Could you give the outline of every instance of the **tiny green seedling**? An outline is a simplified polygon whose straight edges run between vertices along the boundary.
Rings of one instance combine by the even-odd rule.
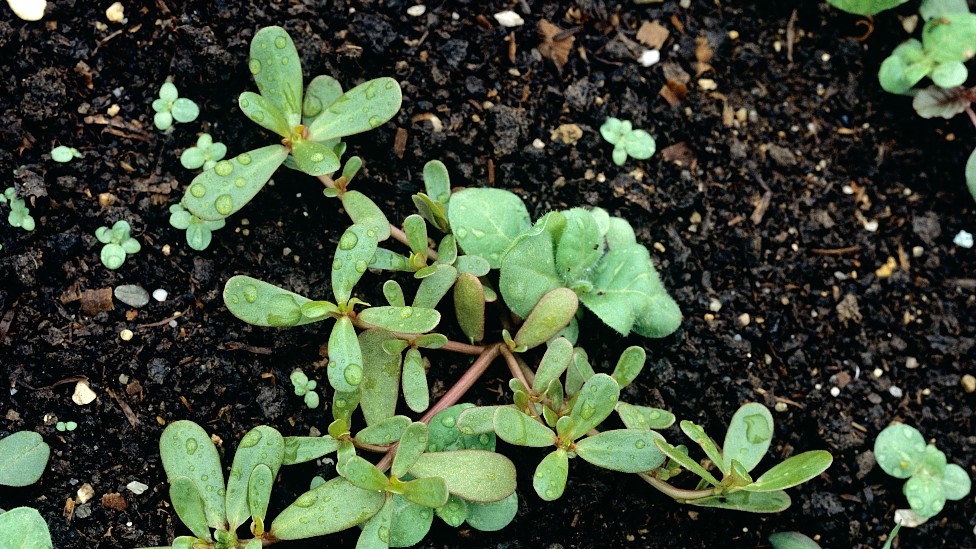
[[[645,130],[633,129],[631,121],[622,121],[614,117],[609,117],[600,128],[600,133],[606,141],[615,146],[612,155],[613,160],[616,165],[621,166],[626,162],[628,156],[641,160],[650,158],[656,150],[656,144],[654,138]]]
[[[212,137],[207,133],[202,133],[199,137],[195,146],[185,149],[180,157],[180,161],[183,166],[188,169],[197,169],[202,167],[205,170],[210,170],[226,155],[227,149],[224,143],[214,142]]]
[[[170,225],[177,229],[186,231],[186,242],[192,249],[201,251],[207,248],[212,240],[212,232],[220,229],[224,227],[226,223],[223,219],[212,221],[206,221],[194,215],[185,209],[181,202],[170,206],[169,210],[171,214],[169,218]]]
[[[0,197],[0,203],[9,203],[11,209],[7,219],[9,225],[13,227],[19,227],[26,231],[33,231],[35,228],[35,221],[27,208],[25,200],[16,197],[15,191],[14,187],[8,187]]]
[[[173,125],[174,121],[184,123],[194,121],[199,116],[199,108],[196,103],[189,99],[180,97],[176,86],[170,82],[165,82],[159,90],[159,98],[153,101],[152,107],[155,112],[153,120],[156,127],[161,131],[167,130]]]
[[[60,432],[67,432],[74,431],[78,426],[76,422],[72,421],[64,422],[58,421],[56,425],[56,430]]]
[[[140,252],[141,246],[139,242],[130,236],[131,227],[125,220],[119,220],[111,228],[104,226],[97,229],[95,233],[96,238],[104,245],[100,253],[101,262],[110,270],[115,270],[121,267],[128,254],[134,254]]]
[[[314,409],[318,407],[320,402],[319,394],[314,390],[317,386],[317,381],[309,379],[301,369],[297,369],[290,374],[290,380],[294,386],[294,391],[295,395],[303,397],[306,406],[310,409]]]
[[[27,431],[18,431],[0,440],[0,485],[19,487],[26,486],[37,482],[45,469],[50,455],[50,448],[38,433]],[[0,541],[4,547],[27,547],[39,549],[54,549],[47,525],[37,510],[27,507],[18,507],[0,514]]]
[[[53,160],[60,163],[66,163],[76,158],[82,158],[83,154],[76,149],[62,145],[53,148],[50,154],[52,159]]]

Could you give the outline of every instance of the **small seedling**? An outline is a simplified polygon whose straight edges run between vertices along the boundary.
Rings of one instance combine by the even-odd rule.
[[[159,90],[159,98],[153,101],[152,107],[155,112],[153,120],[158,130],[165,131],[173,125],[174,121],[184,123],[194,121],[199,116],[199,108],[196,103],[189,99],[179,97],[178,89],[170,82],[165,82]]]
[[[656,150],[656,144],[654,138],[645,130],[633,129],[631,121],[622,121],[613,117],[609,117],[600,128],[600,133],[606,141],[615,146],[612,155],[613,160],[616,165],[621,166],[626,162],[628,156],[641,160],[650,158]]]
[[[82,155],[77,149],[61,145],[54,148],[50,153],[52,160],[61,163],[66,163],[76,158],[82,158]]]
[[[188,169],[197,169],[202,167],[205,170],[210,170],[226,155],[227,149],[224,143],[214,142],[209,133],[202,133],[199,137],[195,146],[185,149],[180,157],[180,161],[183,166]]]
[[[66,432],[74,431],[77,427],[77,423],[73,421],[64,422],[58,421],[56,425],[56,429],[60,432]]]
[[[109,270],[116,270],[123,264],[128,254],[134,254],[139,252],[141,248],[140,243],[130,236],[131,227],[125,220],[119,220],[111,228],[104,226],[97,229],[95,233],[96,238],[104,244],[100,254],[101,261]]]
[[[294,391],[295,395],[304,397],[304,402],[309,409],[313,409],[317,408],[320,402],[319,394],[314,390],[317,386],[317,382],[308,378],[301,369],[297,369],[290,374],[290,379],[294,387]]]
[[[16,197],[15,191],[14,187],[8,187],[0,197],[0,203],[9,203],[11,210],[8,215],[8,224],[14,227],[19,227],[26,231],[33,231],[35,228],[35,221],[27,208],[25,200]]]
[[[223,219],[212,221],[206,221],[194,215],[185,209],[181,202],[170,206],[169,210],[171,213],[169,220],[170,225],[177,229],[186,231],[186,241],[191,248],[195,250],[201,251],[207,248],[212,240],[212,232],[220,229],[224,227],[226,223]]]

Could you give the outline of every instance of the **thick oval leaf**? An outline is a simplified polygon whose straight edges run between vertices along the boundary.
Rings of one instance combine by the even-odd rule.
[[[646,472],[660,466],[665,460],[665,454],[654,444],[654,440],[664,440],[661,435],[653,431],[625,429],[603,431],[596,435],[586,437],[576,443],[576,449],[578,456],[592,464],[607,469],[630,473]]]
[[[441,507],[446,504],[450,496],[444,479],[437,477],[428,477],[424,478],[418,478],[404,483],[402,487],[402,496],[415,504],[434,509]]]
[[[620,390],[615,380],[603,373],[599,373],[590,378],[579,391],[578,396],[570,414],[574,422],[574,427],[572,431],[572,439],[577,439],[587,434],[590,430],[595,428],[607,418],[614,410],[618,400]]]
[[[922,41],[926,52],[931,58],[940,63],[953,62],[963,62],[973,57],[976,50],[973,46],[976,42],[976,14],[965,12],[967,13],[947,13],[936,19],[931,20],[925,23],[922,33]]]
[[[556,441],[556,435],[552,430],[521,411],[511,407],[500,407],[495,410],[493,421],[494,430],[498,437],[513,445],[531,447],[545,447],[554,445]]]
[[[973,199],[976,200],[976,148],[970,155],[965,166],[965,175],[967,187]]]
[[[383,293],[389,305],[394,306],[401,307],[405,306],[405,297],[402,288],[399,283],[393,280],[387,280],[383,286]],[[380,248],[376,251],[379,252]]]
[[[570,396],[577,394],[585,382],[591,378],[595,373],[588,360],[585,350],[579,347],[574,348],[573,359],[567,370],[565,389],[566,394]]]
[[[694,442],[702,448],[708,458],[726,475],[731,474],[731,466],[727,465],[722,453],[711,437],[706,434],[703,428],[696,424],[687,420],[682,420],[679,425],[682,431]]]
[[[426,410],[429,406],[429,390],[424,360],[419,351],[412,348],[407,351],[404,359],[402,375],[402,383],[404,399],[410,409],[415,412],[420,413]]]
[[[270,101],[263,96],[245,90],[239,97],[238,103],[241,110],[248,118],[263,127],[283,137],[289,137],[291,133],[291,129],[283,113]]]
[[[611,376],[617,381],[619,386],[623,388],[630,384],[640,373],[646,361],[646,354],[643,348],[635,346],[630,346],[621,355]]]
[[[828,468],[832,462],[832,457],[828,451],[819,450],[805,452],[787,459],[768,470],[750,485],[746,486],[745,490],[755,492],[766,492],[787,489],[807,481],[817,476]]]
[[[461,249],[467,254],[477,255],[487,259],[492,268],[496,269],[501,266],[502,257],[517,236],[531,228],[531,220],[524,204],[518,196],[506,190],[490,188],[466,188],[451,195],[448,219]]]
[[[465,520],[471,527],[481,531],[497,531],[511,523],[518,511],[518,497],[516,492],[506,498],[497,502],[482,503],[472,502],[467,502],[467,515]]]
[[[348,189],[341,197],[343,207],[353,223],[372,229],[375,233],[377,241],[386,241],[390,236],[390,224],[385,214],[370,198],[358,191]]]
[[[685,503],[702,507],[720,508],[757,513],[778,513],[788,508],[791,503],[790,497],[784,492],[750,492],[740,491],[725,495],[684,501]]]
[[[395,477],[403,477],[416,461],[420,455],[424,453],[427,448],[428,438],[428,429],[427,425],[421,422],[413,422],[404,431],[396,451],[391,468],[391,474]],[[447,497],[445,493],[445,503]],[[424,504],[414,500],[417,503]]]
[[[224,302],[230,312],[238,318],[250,324],[260,326],[288,327],[315,322],[324,318],[324,316],[312,318],[303,314],[303,306],[312,302],[308,298],[273,285],[244,275],[237,275],[228,280],[224,287],[223,296]]]
[[[355,330],[351,321],[348,317],[344,316],[339,318],[332,331],[328,343],[329,363],[327,368],[328,378],[333,388],[339,392],[356,392],[363,379],[363,361],[361,351]]]
[[[485,317],[485,302],[484,287],[477,277],[468,273],[460,273],[454,285],[454,302],[457,320],[462,331],[471,342],[480,342],[484,339]]]
[[[404,307],[382,306],[368,308],[359,313],[359,319],[364,322],[373,326],[395,332],[411,334],[421,334],[433,330],[438,324],[440,320],[440,314],[436,309],[420,307]]]
[[[353,225],[345,230],[341,237],[333,260],[331,277],[333,290],[337,303],[341,305],[348,302],[353,288],[366,271],[377,250],[377,233],[373,229],[358,225]]]
[[[541,297],[551,290],[564,285],[556,271],[553,238],[546,228],[549,223],[553,223],[554,217],[546,216],[529,233],[519,236],[505,255],[501,265],[499,283],[499,289],[506,304],[517,315],[523,318],[527,317]]]
[[[558,332],[567,326],[574,316],[579,306],[579,300],[575,292],[567,288],[556,288],[542,296],[515,336],[514,340],[517,345],[523,345],[528,349],[536,347],[555,337]]]
[[[277,474],[284,458],[284,439],[278,431],[268,426],[259,426],[250,430],[241,440],[234,457],[226,488],[226,516],[230,524],[230,530],[234,531],[251,516],[250,503],[256,503],[260,509],[266,510],[274,478]],[[271,480],[261,486],[256,485],[261,482],[260,472],[258,477],[252,479],[252,474],[261,466],[267,467]],[[261,492],[255,492],[252,497],[252,488]]]
[[[43,440],[41,435],[32,431],[18,431],[0,440],[0,485],[19,487],[26,486],[38,481],[46,466],[50,455],[50,447]]]
[[[972,482],[967,471],[957,464],[948,464],[943,472],[942,481],[942,486],[944,494],[947,500],[960,500],[968,495],[972,486]]]
[[[417,478],[440,477],[444,479],[450,493],[468,501],[487,502],[498,501],[512,494],[516,486],[516,468],[504,455],[482,450],[455,450],[457,451],[426,453],[422,454],[408,471]]]
[[[458,423],[459,416],[465,410],[475,407],[469,403],[463,403],[449,407],[433,417],[429,424],[429,433],[428,452],[434,452],[449,451],[463,449],[475,449],[491,451],[495,450],[496,436],[492,433],[464,434],[460,431]],[[491,418],[489,417],[488,423],[490,431]]]
[[[448,292],[454,284],[457,278],[458,274],[457,270],[452,266],[448,265],[438,264],[433,273],[428,276],[424,277],[418,289],[414,299],[413,306],[417,307],[434,308]]]
[[[380,445],[392,444],[400,439],[411,422],[407,416],[397,415],[382,420],[359,431],[356,435],[356,441],[367,444]]]
[[[249,68],[262,95],[276,107],[284,116],[289,126],[293,127],[301,123],[302,105],[303,79],[301,63],[296,48],[291,38],[283,28],[277,26],[263,27],[257,32],[251,42],[250,51]]]
[[[568,454],[563,448],[558,448],[543,459],[537,467],[533,479],[533,486],[539,497],[546,501],[553,501],[559,498],[564,492],[568,475]]]
[[[337,477],[298,497],[295,502],[281,512],[272,523],[270,531],[271,536],[284,540],[301,539],[329,534],[343,530],[364,522],[377,513],[384,504],[386,497],[384,493],[360,489],[341,477]]]
[[[47,524],[36,509],[28,507],[16,507],[0,515],[0,543],[4,547],[14,549],[53,549],[53,545]]]
[[[404,231],[410,248],[413,253],[426,258],[428,250],[428,239],[426,221],[419,215],[413,214],[405,218],[403,225]]]
[[[537,393],[542,393],[546,391],[552,381],[558,379],[566,370],[572,361],[574,351],[572,343],[565,338],[560,337],[555,339],[549,345],[543,357],[537,370],[535,378],[533,382],[533,390]]]
[[[390,355],[384,348],[385,343],[399,341],[392,333],[384,330],[370,329],[362,332],[358,335],[363,361],[364,372],[362,384],[363,390],[360,405],[367,424],[371,426],[386,419],[394,416],[400,389],[401,365],[402,355],[398,352]],[[399,439],[399,433],[393,440]]]
[[[450,177],[445,165],[440,160],[433,160],[426,163],[423,170],[423,179],[427,196],[442,204],[447,204],[451,196]]]
[[[657,408],[642,406],[637,406],[622,402],[618,402],[616,409],[621,420],[628,429],[642,429],[661,430],[671,426],[675,421],[675,416],[671,412]]]
[[[941,484],[940,479],[925,475],[914,475],[904,483],[903,491],[913,511],[924,517],[932,517],[938,514],[944,507],[946,500]]]
[[[468,504],[463,500],[455,496],[450,495],[447,503],[439,508],[435,509],[435,513],[446,523],[456,528],[464,523],[466,517],[468,512]]]
[[[374,256],[369,263],[368,267],[374,269],[397,271],[414,271],[413,267],[410,266],[408,258],[397,253],[382,248],[378,248]]]
[[[318,437],[302,437],[298,436],[284,437],[283,441],[284,445],[284,451],[282,465],[292,465],[307,462],[324,456],[330,453],[335,452],[338,448],[338,442],[330,436],[325,435]]]
[[[604,240],[598,226],[597,221],[590,212],[581,208],[575,208],[561,212],[566,217],[567,222],[556,245],[556,265],[559,276],[568,283],[583,279],[589,279],[590,269],[594,266],[604,253]]]
[[[481,277],[487,275],[491,268],[487,260],[479,256],[468,254],[456,258],[456,267],[460,273],[469,273],[477,277]]]
[[[456,240],[453,234],[448,234],[443,237],[438,245],[437,251],[438,253],[438,262],[446,264],[454,264],[458,258],[457,245]],[[483,276],[483,274],[487,274],[487,270],[483,273],[475,276]],[[485,260],[485,265],[487,268],[487,263]]]
[[[327,75],[320,75],[312,79],[305,91],[302,108],[302,124],[307,127],[311,125],[317,117],[323,113],[326,108],[342,95],[342,85],[334,78]]]
[[[185,477],[175,477],[170,480],[169,496],[173,507],[180,519],[195,536],[210,540],[210,528],[207,508],[199,489],[192,479]]]
[[[292,143],[291,156],[299,170],[309,175],[317,176],[334,173],[340,166],[340,161],[329,145],[312,141],[298,140]]]
[[[380,511],[367,521],[361,533],[356,545],[356,549],[388,549],[390,546],[390,532],[393,527],[393,520],[394,502],[392,497],[388,497]]]
[[[204,220],[215,221],[226,218],[239,210],[251,200],[263,187],[288,156],[290,150],[281,145],[271,145],[240,154],[232,159],[219,161],[214,168],[203,172],[192,180],[183,198],[183,204],[191,213]]]
[[[925,457],[926,443],[924,438],[918,430],[913,427],[902,424],[892,424],[880,432],[875,441],[874,452],[878,463],[886,473],[896,478],[905,479],[911,477],[922,463]]]
[[[401,90],[395,79],[384,77],[364,82],[340,96],[320,114],[308,128],[309,139],[320,142],[335,138],[339,138],[367,131],[376,128],[391,119],[399,110],[402,100]]]
[[[419,214],[427,220],[432,226],[445,233],[450,232],[450,226],[447,217],[445,205],[432,199],[424,193],[419,193],[412,196],[412,201]]]
[[[358,456],[351,456],[345,463],[340,472],[349,482],[356,486],[365,490],[381,491],[388,487],[390,480],[371,463],[363,458]]]
[[[753,402],[743,405],[733,416],[728,429],[723,446],[723,471],[731,470],[732,459],[736,460],[748,471],[754,469],[762,459],[769,447],[773,432],[773,419],[771,413],[763,404]]]
[[[394,510],[393,527],[390,532],[390,547],[411,547],[419,543],[429,532],[433,519],[433,511],[429,508],[414,503],[399,495],[395,495],[393,499],[394,503]]]
[[[908,0],[827,0],[830,4],[837,8],[850,13],[858,15],[870,16],[895,7],[906,2]]]
[[[225,527],[225,487],[222,468],[217,450],[209,435],[198,425],[190,421],[182,420],[171,423],[162,433],[159,444],[161,460],[168,479],[173,483],[175,479],[184,478],[189,480],[202,501],[207,523],[211,528],[218,529]],[[193,531],[199,537],[208,537],[200,532]]]
[[[810,538],[798,532],[779,532],[769,536],[769,541],[774,549],[821,549],[820,545]]]
[[[469,435],[476,435],[494,433],[494,429],[493,422],[496,411],[501,408],[514,408],[510,406],[482,406],[466,409],[458,415],[457,422],[457,428],[462,434]]]
[[[661,439],[654,442],[663,453],[676,463],[685,469],[697,475],[714,486],[719,486],[721,482],[685,452]]]
[[[273,483],[274,483],[276,473],[273,473],[268,465],[262,464],[258,464],[251,472],[247,486],[246,498],[249,515],[253,517],[254,524],[263,525],[265,521]]]

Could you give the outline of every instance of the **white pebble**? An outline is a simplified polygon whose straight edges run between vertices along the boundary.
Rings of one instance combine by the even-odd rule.
[[[901,398],[903,395],[903,390],[896,386],[892,386],[889,388],[889,392],[893,397],[897,398]]]
[[[123,5],[119,2],[115,2],[107,8],[105,13],[107,18],[110,22],[121,23],[124,19],[124,9]]]
[[[156,301],[161,302],[165,301],[168,296],[168,292],[163,289],[157,289],[153,291],[152,296]]]
[[[864,229],[869,232],[876,232],[879,227],[879,222],[875,220],[871,220],[864,223]]]
[[[716,313],[720,311],[722,307],[722,304],[720,300],[715,298],[712,298],[709,303],[709,307],[708,307],[711,312]]]
[[[127,489],[137,495],[141,495],[143,493],[148,489],[148,485],[145,484],[138,481],[132,481],[126,485]]]
[[[96,397],[96,395],[89,385],[87,381],[82,380],[77,382],[72,398],[72,401],[78,405],[86,405],[92,402]]]
[[[47,4],[46,0],[6,0],[14,14],[26,21],[38,21],[43,17]]]
[[[422,4],[418,4],[420,5],[415,5],[410,7],[406,10],[407,14],[414,17],[418,17],[422,15],[426,12],[426,6]]]
[[[532,144],[534,148],[539,149],[544,149],[545,147],[545,143],[539,139],[538,138],[534,140]]]
[[[173,320],[170,320],[168,324],[171,328],[173,328],[177,327],[177,322],[174,318]]]
[[[961,247],[969,249],[973,247],[974,243],[974,238],[972,234],[964,230],[960,230],[954,238],[953,243]]]
[[[523,18],[518,14],[511,10],[507,10],[494,14],[494,17],[499,24],[504,27],[516,27],[524,24]]]
[[[841,392],[840,388],[839,388],[835,386],[830,389],[830,392],[831,396],[835,397],[839,396],[840,392]]]
[[[661,57],[660,51],[655,49],[644,50],[639,59],[640,64],[645,67],[649,67],[655,65],[660,61]]]

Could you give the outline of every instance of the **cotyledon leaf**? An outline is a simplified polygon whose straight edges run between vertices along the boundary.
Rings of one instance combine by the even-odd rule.
[[[32,431],[18,431],[0,440],[0,485],[19,487],[32,484],[40,478],[47,464],[50,454],[50,446],[44,442],[41,435]]]
[[[289,137],[291,133],[291,128],[281,111],[265,97],[253,92],[245,91],[239,96],[238,103],[243,113],[251,120],[263,127],[283,137]]]
[[[178,478],[184,478],[190,481],[201,498],[208,525],[212,528],[222,528],[225,524],[225,504],[224,495],[225,487],[222,468],[217,450],[209,435],[198,424],[185,420],[179,420],[169,425],[161,435],[159,444],[162,464],[171,483]],[[199,537],[209,537],[209,532],[204,536],[199,532],[193,531]]]
[[[282,327],[301,325],[322,320],[326,316],[310,317],[303,314],[303,306],[313,302],[306,297],[245,275],[236,275],[226,282],[223,293],[224,302],[230,312],[240,319],[252,325]]]
[[[271,485],[283,461],[285,448],[283,436],[276,430],[267,426],[257,426],[249,431],[241,440],[234,457],[226,488],[226,515],[232,531],[243,524],[251,515],[251,502],[255,503],[255,507],[265,510],[270,497]],[[259,471],[258,476],[252,479],[252,474],[258,471],[259,465],[268,469],[263,476]]]
[[[436,309],[420,307],[407,307],[382,306],[368,308],[359,313],[359,319],[367,324],[395,332],[415,334],[420,334],[428,332],[434,329],[440,321],[440,314]]]
[[[249,68],[262,95],[284,115],[289,127],[297,126],[301,123],[302,107],[303,77],[300,59],[292,39],[283,28],[276,26],[264,27],[257,32],[251,42],[250,51]]]
[[[333,388],[338,392],[350,392],[357,391],[363,377],[362,354],[354,327],[349,317],[344,316],[339,318],[332,330],[328,343],[329,363],[327,368],[328,378]]]
[[[0,514],[0,539],[6,547],[20,549],[53,549],[53,544],[47,523],[36,509],[29,507],[17,507]]]
[[[309,175],[317,176],[334,173],[340,166],[339,158],[327,144],[304,140],[293,141],[291,155],[299,170]]]
[[[365,82],[348,91],[339,97],[320,114],[308,128],[309,140],[320,141],[356,134],[376,128],[391,119],[399,110],[402,100],[401,90],[395,79],[384,77]]]
[[[377,241],[384,241],[390,237],[390,224],[385,214],[370,198],[358,191],[348,189],[341,197],[343,207],[354,223],[375,230]]]
[[[377,232],[373,229],[358,225],[353,225],[347,229],[340,238],[337,250],[333,260],[331,277],[333,291],[338,304],[344,304],[348,302],[353,288],[366,271],[377,250]]]
[[[337,477],[298,497],[295,502],[281,512],[271,524],[270,535],[275,538],[284,540],[301,539],[328,534],[344,530],[366,521],[380,510],[387,498],[383,492],[364,490],[355,486],[342,477]]]
[[[281,145],[271,145],[243,153],[232,159],[219,161],[213,169],[205,171],[194,178],[183,197],[183,204],[192,213],[203,220],[214,221],[226,218],[239,210],[250,201],[267,182],[288,156],[289,149]]]
[[[310,126],[319,115],[339,97],[342,95],[342,85],[334,78],[327,75],[320,75],[312,79],[305,91],[303,102],[303,117],[302,122],[306,127]]]

